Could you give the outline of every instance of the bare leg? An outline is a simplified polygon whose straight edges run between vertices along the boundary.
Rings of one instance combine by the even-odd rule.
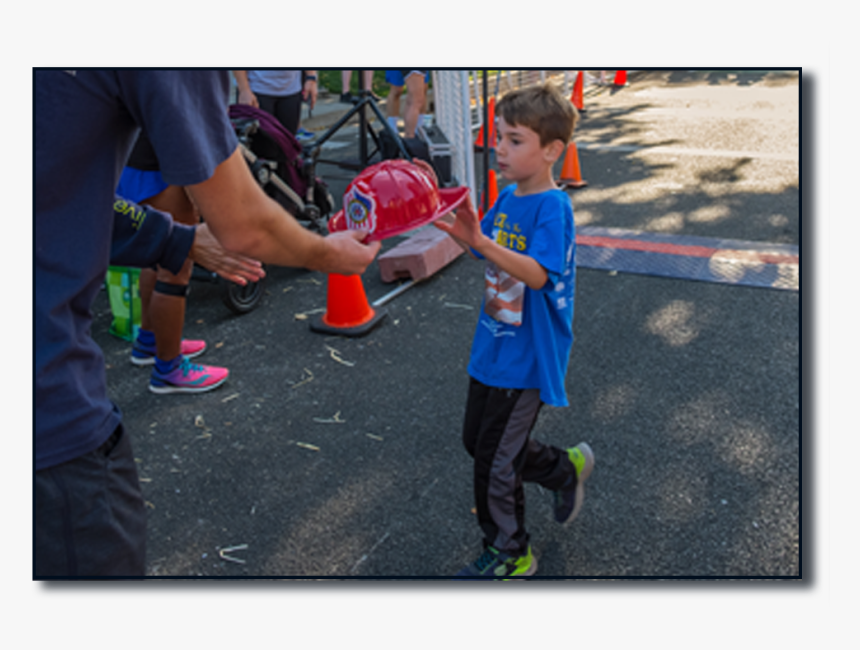
[[[139,294],[141,301],[141,328],[148,331],[152,331],[152,320],[150,314],[150,305],[152,293],[155,285],[157,274],[154,269],[141,269],[139,277]]]
[[[160,267],[156,272],[148,270],[141,273],[140,282],[140,290],[142,311],[141,326],[154,333],[156,341],[156,356],[165,361],[173,359],[179,355],[185,316],[186,300],[184,296],[173,296],[154,291],[156,279],[171,285],[186,286],[190,280],[193,263],[187,259],[180,272],[175,275]],[[195,207],[182,187],[170,186],[160,193],[142,202],[155,208],[171,214],[176,222],[192,225],[199,223],[199,216]]]
[[[387,117],[399,118],[400,114],[400,102],[404,87],[400,86],[391,85],[387,101]]]
[[[414,137],[421,110],[425,102],[425,94],[426,96],[424,77],[423,73],[412,73],[405,79],[407,93],[404,120],[405,124],[405,137],[410,138]]]

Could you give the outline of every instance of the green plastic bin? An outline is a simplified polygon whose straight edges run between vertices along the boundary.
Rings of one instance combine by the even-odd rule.
[[[141,322],[141,304],[139,292],[139,281],[140,269],[128,267],[109,266],[106,278],[106,286],[113,318],[110,329],[110,333],[126,341],[132,341],[136,338]]]

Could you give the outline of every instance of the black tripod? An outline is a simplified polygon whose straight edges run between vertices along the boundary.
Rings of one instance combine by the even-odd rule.
[[[370,90],[364,87],[364,71],[358,70],[359,98],[356,104],[332,126],[317,139],[304,147],[305,155],[317,162],[329,163],[344,168],[356,170],[361,170],[368,166],[368,162],[371,157],[383,149],[378,134],[368,127],[366,108],[369,107],[397,145],[400,153],[406,160],[411,160],[410,155],[398,134],[391,128],[376,102]],[[358,162],[328,160],[320,159],[319,155],[322,145],[327,141],[357,114],[359,118],[359,158]],[[368,154],[368,132],[376,145],[376,150]]]

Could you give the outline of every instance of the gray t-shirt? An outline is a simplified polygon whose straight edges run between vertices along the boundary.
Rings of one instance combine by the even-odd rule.
[[[301,78],[302,70],[247,70],[250,89],[256,94],[260,94],[280,97],[292,95],[301,92],[302,88]]]

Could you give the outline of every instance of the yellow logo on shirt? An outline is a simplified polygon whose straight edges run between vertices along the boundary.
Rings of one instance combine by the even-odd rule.
[[[496,243],[506,248],[520,252],[527,251],[527,239],[524,235],[514,234],[521,232],[520,228],[518,223],[511,224],[507,220],[508,215],[503,213],[498,213],[494,220]]]
[[[137,230],[146,218],[146,212],[141,208],[122,199],[117,199],[114,204],[114,211],[122,214],[131,219],[133,228]]]

